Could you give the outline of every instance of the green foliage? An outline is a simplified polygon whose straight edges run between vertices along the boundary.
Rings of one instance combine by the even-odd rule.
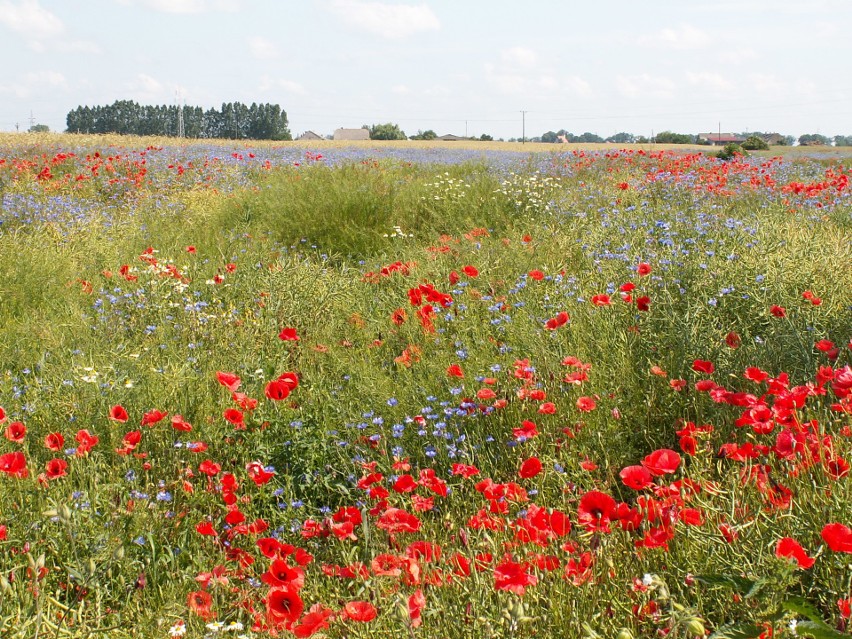
[[[743,146],[735,143],[729,143],[724,146],[722,150],[719,151],[714,155],[718,158],[727,161],[731,160],[739,156],[747,155],[747,153]]]
[[[28,129],[28,132],[33,133],[49,133],[50,129],[48,125],[40,124],[35,124]]]
[[[370,127],[368,127],[370,132],[370,139],[375,140],[403,140],[407,139],[405,133],[400,129],[399,125],[392,123],[386,123],[384,124],[375,124]]]
[[[288,126],[287,115],[277,104],[261,104],[253,103],[249,106],[238,102],[223,104],[221,110],[211,108],[205,111],[200,107],[168,105],[156,106],[138,104],[132,101],[120,100],[111,105],[90,107],[80,106],[68,113],[66,120],[66,131],[74,133],[91,133],[100,134],[115,133],[127,135],[173,136],[179,135],[179,119],[184,118],[184,136],[188,138],[278,140],[292,140]]]
[[[769,146],[762,138],[755,135],[751,135],[742,143],[742,148],[748,151],[763,150],[768,150]]]
[[[798,139],[799,144],[803,146],[824,145],[830,145],[830,140],[826,136],[819,134],[802,134]]]
[[[410,139],[415,140],[433,140],[438,137],[436,133],[430,129],[425,131],[418,130],[417,134],[413,135]]]
[[[695,144],[696,136],[689,134],[681,134],[668,131],[664,131],[655,135],[655,142],[662,144]]]

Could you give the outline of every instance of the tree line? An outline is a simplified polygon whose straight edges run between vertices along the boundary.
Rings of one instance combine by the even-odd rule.
[[[205,110],[198,106],[140,105],[134,101],[122,100],[106,106],[79,106],[68,113],[66,120],[67,132],[100,134],[113,133],[132,135],[163,136],[183,136],[189,138],[205,138],[275,140],[292,140],[288,126],[287,113],[277,104],[261,104],[253,103],[249,106],[239,102],[223,103],[221,109],[212,108]],[[181,119],[184,128],[181,132]]]

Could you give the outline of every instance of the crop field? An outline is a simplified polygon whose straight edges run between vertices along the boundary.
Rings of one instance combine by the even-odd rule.
[[[716,159],[705,149],[467,145],[212,144],[130,138],[19,135],[0,138],[0,589],[0,638],[413,638],[848,637],[852,606],[852,161],[829,151]]]

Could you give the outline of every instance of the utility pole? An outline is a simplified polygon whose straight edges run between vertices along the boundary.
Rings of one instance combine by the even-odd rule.
[[[521,110],[522,116],[522,144],[525,144],[525,115],[527,111],[523,110]]]
[[[32,128],[35,124],[35,120],[32,109],[31,112],[29,120],[30,124],[30,128]]]
[[[469,137],[468,136],[468,122],[466,119],[465,124],[465,138]]]

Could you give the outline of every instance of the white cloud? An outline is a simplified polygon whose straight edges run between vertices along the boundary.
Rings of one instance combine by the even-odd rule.
[[[722,92],[733,90],[734,86],[731,82],[722,75],[718,73],[704,72],[687,72],[687,79],[690,85],[695,86],[699,86]]]
[[[140,5],[156,11],[177,14],[195,14],[213,11],[234,12],[239,10],[240,6],[239,0],[119,0],[121,4],[128,5]]]
[[[652,98],[670,98],[674,96],[675,83],[671,79],[661,76],[652,76],[648,74],[639,74],[637,75],[628,76],[618,75],[616,78],[616,87],[619,92],[626,97],[631,98],[643,97]]]
[[[532,67],[536,65],[538,57],[535,51],[523,47],[517,46],[501,51],[501,58],[504,63],[525,67]]]
[[[42,40],[57,36],[64,31],[64,26],[61,20],[54,14],[40,6],[38,0],[25,0],[19,3],[15,3],[5,0],[0,3],[0,23],[10,29],[19,33],[32,40]]]
[[[249,50],[254,57],[258,59],[273,59],[279,57],[279,51],[277,45],[271,41],[261,36],[256,36],[249,39],[248,42]]]
[[[653,34],[641,37],[636,41],[639,45],[647,47],[674,50],[691,50],[704,48],[712,44],[713,40],[708,33],[685,23],[676,28],[665,28]]]
[[[277,89],[281,89],[288,93],[296,95],[307,95],[308,93],[303,85],[295,81],[279,78],[273,78],[267,75],[263,75],[260,79],[260,83],[258,87],[259,91],[266,93]]]
[[[330,5],[330,9],[349,25],[372,34],[391,39],[402,39],[419,32],[440,29],[440,22],[427,4],[415,5],[405,5],[357,0],[333,0]]]
[[[403,84],[399,84],[391,87],[391,92],[398,95],[407,95],[411,93],[411,89],[407,86]]]
[[[7,94],[22,99],[28,98],[34,95],[42,93],[46,90],[53,92],[60,90],[65,91],[69,86],[67,80],[61,73],[53,71],[44,71],[40,72],[34,72],[25,74],[19,81],[8,85],[0,85],[0,94]]]

